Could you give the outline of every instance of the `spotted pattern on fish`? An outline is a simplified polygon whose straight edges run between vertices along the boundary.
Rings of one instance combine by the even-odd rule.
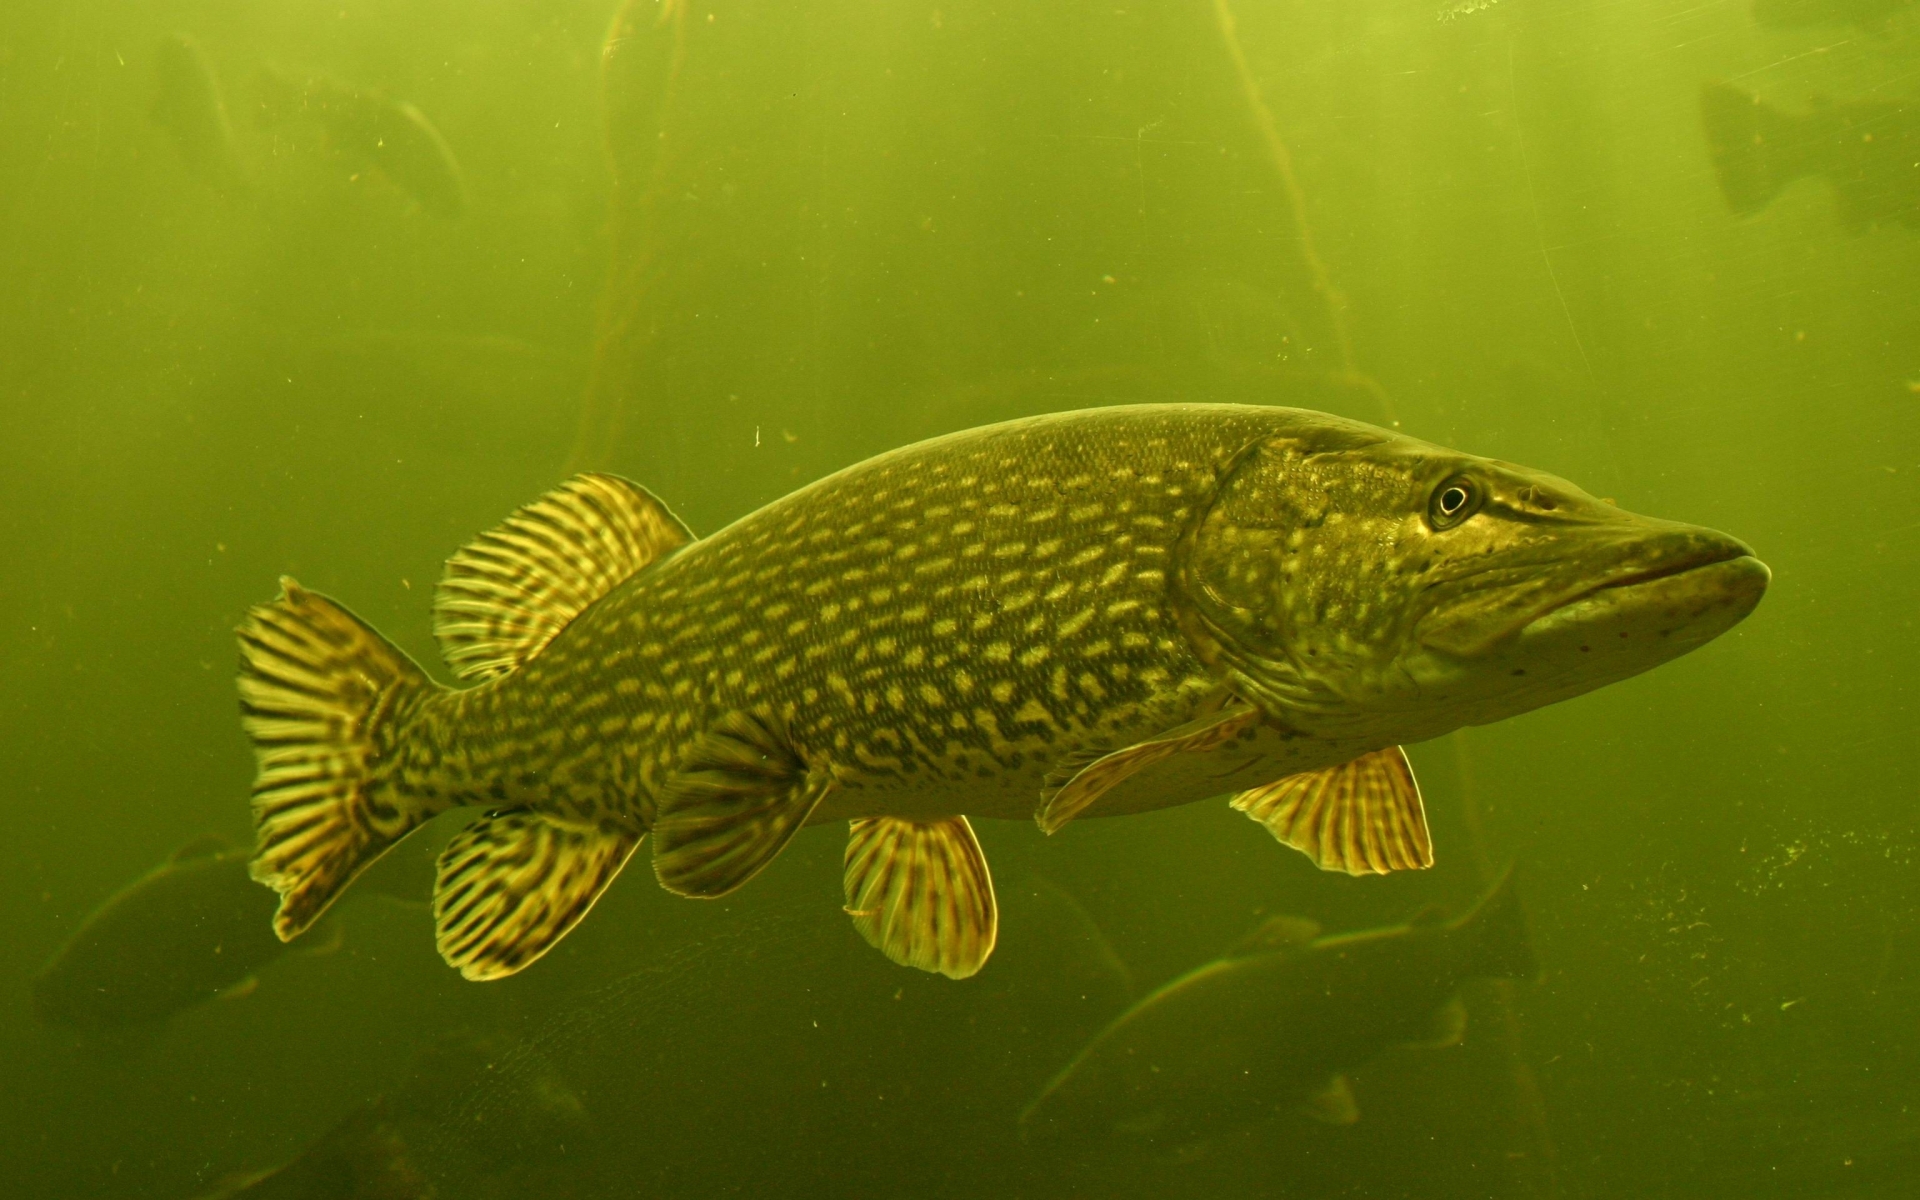
[[[1168,604],[1172,552],[1228,459],[1273,420],[1259,409],[1145,409],[1089,438],[1083,422],[1046,418],[943,439],[862,464],[773,504],[628,581],[584,613],[523,669],[492,684],[448,696],[434,735],[410,742],[407,784],[430,796],[457,792],[483,803],[535,804],[577,822],[596,823],[614,814],[646,826],[663,782],[697,736],[730,710],[780,717],[799,757],[830,772],[841,788],[815,820],[877,815],[1029,817],[1048,768],[1074,749],[1112,747],[1143,731],[1181,722],[1218,683],[1189,647]]]
[[[1767,569],[1725,534],[1622,513],[1560,480],[1317,413],[1230,405],[1168,405],[1091,410],[977,428],[848,467],[699,541],[638,483],[593,473],[570,480],[456,554],[437,593],[437,632],[452,664],[478,686],[446,690],[342,606],[289,580],[241,626],[243,720],[256,748],[254,877],[280,891],[279,936],[298,937],[366,865],[440,810],[467,803],[491,810],[441,854],[436,916],[442,955],[472,978],[498,978],[537,960],[579,920],[644,839],[660,883],[687,897],[725,896],[767,865],[806,823],[856,823],[845,883],[858,931],[893,960],[964,979],[981,969],[997,938],[997,903],[969,817],[1033,817],[1049,833],[1080,816],[1137,812],[1223,794],[1324,869],[1367,875],[1431,863],[1423,801],[1398,745],[1526,711],[1637,673],[1712,639],[1748,613],[1766,588]]]

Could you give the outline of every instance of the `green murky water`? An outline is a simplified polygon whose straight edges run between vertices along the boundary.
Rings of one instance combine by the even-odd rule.
[[[300,1157],[255,1196],[1903,1196],[1920,1161],[1920,844],[1912,770],[1920,536],[1920,173],[1913,169],[1920,12],[1897,1],[1167,0],[1150,4],[351,0],[64,0],[0,13],[1,778],[0,1175],[22,1197],[199,1197]],[[810,829],[754,884],[719,904],[679,901],[631,870],[554,954],[509,981],[469,985],[439,963],[423,906],[432,846],[404,848],[381,892],[344,901],[331,953],[291,953],[159,1026],[87,1032],[36,1018],[29,982],[102,900],[204,833],[245,842],[251,758],[235,718],[233,625],[286,574],[344,600],[424,662],[436,661],[426,614],[440,562],[470,536],[581,467],[643,480],[702,533],[837,467],[920,437],[1030,413],[1110,403],[1207,399],[1317,407],[1567,476],[1629,508],[1733,531],[1775,570],[1771,595],[1750,620],[1699,653],[1593,695],[1410,749],[1434,826],[1435,868],[1376,880],[1324,875],[1218,802],[1041,835],[1024,823],[981,822],[1003,908],[999,950],[962,984],[889,965],[837,913],[841,837]],[[1336,1127],[1285,1109],[1198,1142],[1132,1135],[1023,1144],[1015,1118],[1052,1074],[1131,1000],[1219,954],[1267,915],[1299,912],[1339,931],[1467,905],[1504,863],[1517,862],[1541,979],[1469,986],[1462,1045],[1388,1051],[1354,1075],[1359,1121]]]

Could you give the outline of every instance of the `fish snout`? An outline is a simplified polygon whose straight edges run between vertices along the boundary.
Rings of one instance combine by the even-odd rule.
[[[1619,591],[1633,593],[1642,588],[1646,596],[1690,594],[1744,596],[1756,603],[1764,591],[1771,574],[1747,543],[1730,535],[1706,527],[1648,520],[1647,528],[1621,543],[1612,561],[1599,566],[1584,584],[1570,589],[1542,612],[1541,617],[1604,592]]]
[[[1665,522],[1647,522],[1657,527],[1626,543],[1585,580],[1557,595],[1519,628],[1519,641],[1538,653],[1552,654],[1560,648],[1597,660],[1631,659],[1615,664],[1634,673],[1710,642],[1746,617],[1763,597],[1772,575],[1745,542],[1714,530]]]

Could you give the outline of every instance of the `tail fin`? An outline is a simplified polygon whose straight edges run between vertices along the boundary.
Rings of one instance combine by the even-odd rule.
[[[1804,120],[1767,105],[1758,98],[1722,82],[1704,85],[1701,94],[1702,115],[1715,174],[1727,203],[1736,214],[1749,217],[1765,208],[1790,182],[1815,170]]]
[[[1538,977],[1539,967],[1532,948],[1523,912],[1514,882],[1514,869],[1510,866],[1489,892],[1467,913],[1453,922],[1453,928],[1464,940],[1463,977],[1529,979]]]
[[[257,769],[252,801],[257,840],[251,876],[281,893],[273,929],[282,940],[291,940],[314,923],[356,875],[439,810],[422,797],[406,797],[384,783],[383,763],[391,763],[400,725],[435,686],[410,658],[341,606],[283,577],[280,598],[252,609],[238,631],[241,650],[240,692],[243,726],[255,746]]]

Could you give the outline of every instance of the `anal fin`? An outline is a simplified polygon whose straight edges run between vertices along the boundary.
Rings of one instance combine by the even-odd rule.
[[[497,979],[516,973],[545,954],[581,920],[637,847],[644,834],[563,826],[531,811],[519,810],[486,817],[464,828],[440,854],[433,906],[437,947],[446,962],[471,980]]]
[[[964,816],[933,822],[918,822],[895,818],[854,819],[845,855],[844,893],[857,932],[894,962],[957,979],[974,975],[988,959],[997,939],[997,906],[988,867],[976,837]]]
[[[1259,710],[1236,700],[1210,714],[1081,765],[1076,763],[1050,777],[1035,819],[1044,833],[1055,833],[1119,783],[1154,764],[1178,754],[1204,752],[1223,745],[1260,720]]]
[[[830,774],[810,769],[778,730],[753,714],[735,711],[720,719],[693,747],[682,766],[666,781],[654,827],[653,861],[657,877],[665,888],[683,896],[715,898],[733,891],[767,865],[794,836],[834,785]]]
[[[1388,746],[1332,768],[1298,774],[1236,795],[1230,804],[1264,824],[1279,841],[1305,853],[1322,869],[1360,875],[1430,867],[1434,857],[1419,789],[1403,750]]]

